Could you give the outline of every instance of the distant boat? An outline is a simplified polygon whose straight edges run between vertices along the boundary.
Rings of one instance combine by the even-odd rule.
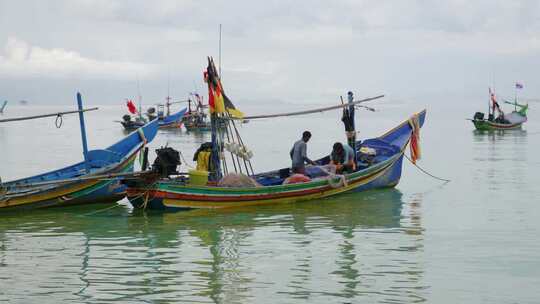
[[[28,105],[28,101],[24,100],[20,100],[19,103],[21,105]]]
[[[3,113],[6,106],[8,102],[7,99],[6,102],[5,100],[0,108],[0,113]]]
[[[527,122],[527,117],[526,112],[528,108],[528,105],[516,105],[520,107],[520,110],[516,111],[512,111],[512,113],[501,116],[494,118],[491,116],[486,119],[484,118],[484,114],[480,112],[475,113],[475,115],[472,121],[476,129],[481,131],[500,130],[505,130],[520,129],[523,123]]]
[[[86,150],[86,134],[82,132],[85,161],[60,169],[35,176],[7,182],[0,184],[0,211],[65,206],[80,204],[103,202],[115,202],[125,196],[125,187],[115,178],[96,179],[91,177],[98,176],[120,174],[132,171],[137,154],[147,143],[153,140],[156,135],[158,127],[158,121],[154,120],[104,150]],[[84,130],[84,121],[81,114],[81,129]]]
[[[126,114],[122,117],[122,121],[119,121],[126,131],[132,131],[142,126],[148,122],[157,118],[158,122],[159,128],[180,128],[183,122],[182,118],[188,109],[186,107],[175,113],[170,114],[170,105],[176,103],[184,102],[185,101],[175,102],[169,102],[169,96],[166,104],[157,104],[157,113],[155,107],[150,107],[145,114],[148,118],[143,117],[141,105],[138,110],[130,99],[127,101],[128,109],[130,113],[135,115]],[[164,111],[166,106],[166,112]]]
[[[187,110],[187,108],[183,108],[183,109],[173,114],[171,114],[167,116],[162,117],[162,118],[158,117],[159,124],[159,128],[180,128],[182,125],[182,119]]]
[[[488,116],[486,120],[485,114],[481,112],[476,112],[471,120],[477,130],[483,131],[498,130],[505,130],[520,129],[527,120],[527,116],[528,104],[518,104],[517,99],[513,102],[505,101],[506,104],[514,105],[515,109],[509,114],[505,114],[502,110],[496,99],[495,95],[490,89],[489,91]]]
[[[208,115],[203,110],[208,106],[203,104],[202,99],[198,94],[194,94],[196,101],[188,100],[188,109],[187,113],[183,116],[183,124],[187,131],[196,131],[200,132],[205,131],[211,131],[211,124],[208,118]],[[192,109],[191,102],[195,102],[195,109]]]

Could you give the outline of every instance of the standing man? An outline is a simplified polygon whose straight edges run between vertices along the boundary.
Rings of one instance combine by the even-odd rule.
[[[290,155],[292,162],[292,172],[306,175],[305,174],[305,164],[306,162],[313,165],[316,165],[316,163],[310,160],[307,156],[307,143],[311,137],[311,133],[308,131],[304,131],[300,140],[296,141],[290,151]]]
[[[342,121],[344,124],[348,145],[356,152],[356,142],[355,119],[355,107],[353,103],[354,99],[352,91],[348,91],[348,107],[343,108],[343,112]],[[356,160],[356,155],[354,155],[354,159]]]

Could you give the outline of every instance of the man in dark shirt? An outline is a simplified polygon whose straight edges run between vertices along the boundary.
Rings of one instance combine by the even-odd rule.
[[[305,164],[306,162],[310,164],[315,165],[316,163],[310,160],[307,156],[307,143],[311,137],[311,133],[308,131],[304,131],[301,139],[294,143],[293,147],[290,151],[290,155],[292,162],[292,172],[294,173],[305,174]]]

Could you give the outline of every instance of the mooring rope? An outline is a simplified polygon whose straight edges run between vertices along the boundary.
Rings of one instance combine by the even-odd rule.
[[[106,211],[120,206],[123,206],[117,203],[116,204],[110,207],[109,207],[92,212],[81,215],[83,216],[87,216],[92,215]]]
[[[192,166],[188,164],[188,163],[184,157],[182,152],[179,152],[179,154],[184,163],[187,167],[191,169],[195,169],[196,168]]]
[[[404,155],[407,160],[422,172],[427,175],[435,179],[440,180],[445,182],[449,182],[452,180],[442,178],[435,176],[428,172],[424,169],[419,166],[419,165],[415,163],[404,153],[403,155]]]

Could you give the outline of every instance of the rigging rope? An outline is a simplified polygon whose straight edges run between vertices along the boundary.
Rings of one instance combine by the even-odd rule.
[[[418,164],[414,163],[412,159],[408,157],[404,152],[403,154],[408,161],[416,167],[422,172],[427,175],[435,179],[446,182],[446,183],[451,181],[452,180],[442,178],[435,176],[419,166]]]
[[[194,167],[188,164],[182,153],[182,152],[179,151],[179,153],[180,157],[186,166],[191,169],[195,169]]]

